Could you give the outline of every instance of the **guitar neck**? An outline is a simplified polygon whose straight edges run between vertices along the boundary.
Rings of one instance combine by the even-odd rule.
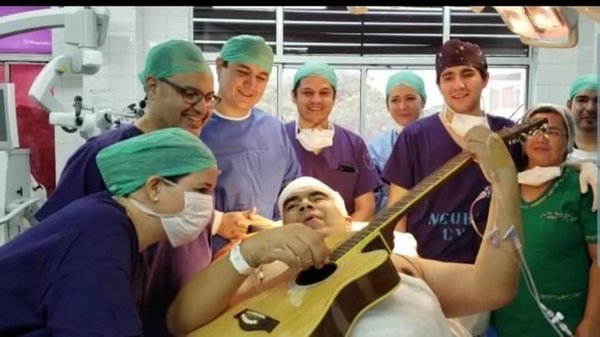
[[[471,154],[463,152],[454,157],[418,183],[398,202],[388,209],[379,213],[373,221],[367,226],[357,232],[331,253],[331,258],[334,262],[338,260],[364,239],[373,233],[395,225],[395,223],[407,213],[409,209],[433,191],[451,177],[459,171],[471,161]]]
[[[408,212],[408,210],[441,185],[464,167],[471,161],[472,157],[468,152],[463,151],[448,161],[426,177],[409,190],[408,194],[388,209],[379,213],[376,217],[370,224],[354,234],[332,252],[331,259],[336,262],[366,238],[378,232],[384,233],[384,238],[387,243],[388,247],[393,247],[393,232],[396,222]],[[507,145],[516,140],[516,138],[534,130],[541,128],[547,123],[547,119],[543,118],[518,125],[509,129],[503,129],[499,133]]]

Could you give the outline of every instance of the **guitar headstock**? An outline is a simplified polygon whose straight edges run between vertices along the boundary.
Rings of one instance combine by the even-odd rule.
[[[521,141],[525,137],[533,132],[537,130],[544,130],[547,126],[547,122],[549,121],[545,118],[524,122],[517,125],[511,128],[502,129],[498,133],[505,142],[509,145]]]

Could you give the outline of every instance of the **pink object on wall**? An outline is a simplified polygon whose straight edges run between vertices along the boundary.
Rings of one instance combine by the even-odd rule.
[[[55,188],[55,148],[54,127],[49,124],[49,115],[27,96],[32,83],[44,66],[44,64],[9,64],[10,78],[10,82],[15,83],[15,94],[16,102],[17,122],[19,133],[19,141],[21,147],[30,149],[30,165],[32,174],[37,181],[45,187],[49,196]]]
[[[51,29],[41,29],[43,30],[38,30],[0,38],[0,53],[11,53],[34,54],[52,54]],[[4,16],[28,11],[51,8],[48,6],[0,6],[0,16]]]

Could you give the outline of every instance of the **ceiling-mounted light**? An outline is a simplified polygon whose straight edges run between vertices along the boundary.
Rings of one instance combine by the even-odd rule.
[[[591,6],[587,7],[583,6],[574,6],[573,8],[577,10],[580,13],[585,15],[589,18],[597,22],[600,22],[600,6]]]
[[[514,7],[494,6],[510,30],[519,36],[522,42],[531,45],[539,47],[560,48],[566,48],[575,46],[577,42],[577,20],[578,16],[577,12],[571,9],[548,6],[539,6],[535,7],[531,6],[522,7],[512,6]]]
[[[366,14],[368,11],[368,7],[366,6],[347,6],[348,11],[353,14],[355,15],[359,15]]]

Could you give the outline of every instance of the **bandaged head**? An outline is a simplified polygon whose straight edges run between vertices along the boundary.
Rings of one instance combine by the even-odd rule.
[[[340,194],[324,183],[317,179],[312,177],[304,176],[305,177],[300,177],[294,180],[287,185],[280,194],[278,201],[278,207],[281,215],[283,212],[283,206],[286,200],[295,193],[299,192],[300,190],[309,189],[315,190],[323,193],[331,198],[339,211],[344,217],[348,216],[344,201]]]
[[[420,95],[422,100],[423,104],[425,104],[427,99],[424,82],[422,78],[413,72],[411,71],[402,71],[393,75],[388,79],[386,87],[386,101],[388,100],[390,92],[396,87],[403,85],[407,86],[411,88]]]
[[[306,77],[313,76],[318,76],[323,78],[330,83],[334,90],[337,90],[337,85],[338,85],[336,73],[332,67],[325,63],[317,62],[306,62],[297,70],[294,77],[293,88],[296,88],[300,80]]]
[[[158,78],[167,78],[177,74],[194,72],[212,74],[210,67],[204,58],[201,49],[193,43],[185,40],[176,40],[167,41],[154,46],[150,50],[147,55],[145,65],[143,70],[139,72],[138,77],[146,92],[146,79],[151,76]]]
[[[483,78],[487,77],[488,64],[485,56],[478,45],[468,42],[464,42],[458,39],[451,39],[442,45],[442,46],[436,55],[436,83],[439,83],[440,75],[448,68],[456,66],[469,66],[479,70]]]
[[[270,74],[272,69],[273,59],[274,58],[272,49],[266,43],[262,37],[253,35],[237,35],[226,41],[221,50],[220,57],[226,62],[254,64],[261,68],[264,71]]]
[[[569,93],[569,99],[571,99],[576,95],[581,92],[586,91],[598,91],[598,76],[595,74],[586,74],[588,75],[583,75],[577,78],[570,88]]]

